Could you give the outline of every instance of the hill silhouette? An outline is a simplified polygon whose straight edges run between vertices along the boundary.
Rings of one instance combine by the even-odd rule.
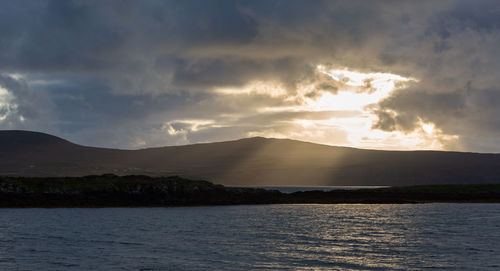
[[[500,154],[491,154],[433,151],[391,151],[369,150],[330,146],[285,139],[272,139],[259,137],[223,142],[131,150],[121,150],[81,146],[51,135],[36,132],[22,131],[0,131],[0,175],[9,176],[79,176],[108,173],[120,175],[139,174],[154,176],[177,175],[188,178],[202,179],[228,185],[390,185],[455,184],[500,183]]]

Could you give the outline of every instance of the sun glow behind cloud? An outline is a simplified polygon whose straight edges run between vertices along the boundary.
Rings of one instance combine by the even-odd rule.
[[[341,145],[365,148],[396,149],[404,150],[411,149],[442,149],[458,140],[458,136],[445,134],[434,124],[419,119],[417,128],[411,131],[384,131],[373,128],[378,119],[373,108],[380,102],[391,95],[395,91],[403,91],[407,85],[419,81],[414,78],[409,78],[389,73],[365,73],[344,69],[328,69],[321,65],[316,67],[319,74],[326,75],[328,79],[337,86],[335,91],[321,90],[316,89],[314,84],[309,83],[299,84],[295,93],[291,94],[282,86],[274,82],[253,82],[240,89],[216,89],[216,93],[227,95],[249,95],[253,94],[266,95],[274,98],[280,97],[289,104],[280,106],[262,107],[257,109],[258,113],[262,114],[292,112],[330,112],[332,117],[322,118],[302,118],[298,117],[290,120],[282,120],[279,128],[268,128],[261,130],[248,132],[248,136],[260,136],[297,139],[332,145]],[[349,114],[338,114],[334,112],[352,112]],[[316,91],[314,95],[309,94]]]
[[[278,84],[274,82],[257,81],[253,81],[242,88],[233,88],[229,87],[223,88],[216,88],[213,92],[220,94],[236,95],[241,94],[251,95],[254,94],[263,95],[267,95],[273,97],[285,96],[287,93],[285,89],[284,89]]]
[[[7,91],[7,89],[0,87],[0,122],[6,120],[7,116],[10,114],[12,109],[15,109],[17,105],[11,103],[13,98],[11,94]]]

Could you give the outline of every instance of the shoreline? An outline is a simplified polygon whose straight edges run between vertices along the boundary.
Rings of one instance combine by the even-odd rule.
[[[109,174],[78,177],[56,177],[52,178],[40,177],[0,177],[0,208],[94,208],[117,207],[157,207],[202,206],[248,205],[279,204],[413,204],[436,203],[500,203],[500,184],[434,185],[373,188],[355,190],[305,191],[290,193],[285,193],[275,190],[268,190],[260,188],[249,188],[225,186],[203,181],[190,180],[175,176],[167,177],[151,177],[138,175],[120,176]]]

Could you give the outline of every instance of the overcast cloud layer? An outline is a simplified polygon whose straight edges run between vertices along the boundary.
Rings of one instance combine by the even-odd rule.
[[[420,136],[426,139],[410,148],[435,148],[500,153],[500,4],[496,1],[194,1],[27,1],[0,1],[0,129],[26,129],[51,133],[81,144],[110,147],[133,148],[228,140],[257,135],[287,137],[336,145],[352,145],[361,147],[405,149],[404,136]],[[394,78],[395,90],[382,99],[361,108],[337,107],[316,109],[310,105],[327,94],[334,98],[342,91],[371,94],[375,89],[376,77],[365,79],[363,86],[353,85],[353,78],[343,79],[328,75],[329,70],[345,70],[365,74],[389,74],[409,79],[403,84]],[[370,133],[355,140],[356,132],[339,124],[362,118],[371,120]],[[432,136],[425,133],[422,127],[432,127]]]

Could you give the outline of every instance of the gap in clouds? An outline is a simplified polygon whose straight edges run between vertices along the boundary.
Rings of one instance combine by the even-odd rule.
[[[0,129],[25,129],[51,133],[85,145],[126,148],[137,148],[229,140],[255,135],[293,138],[328,144],[387,149],[437,149],[494,152],[500,152],[500,93],[498,71],[500,67],[500,12],[497,1],[484,0],[471,3],[459,0],[441,1],[385,1],[369,2],[352,0],[270,1],[218,1],[216,5],[209,1],[170,1],[166,0],[122,1],[20,0],[0,2]]]

